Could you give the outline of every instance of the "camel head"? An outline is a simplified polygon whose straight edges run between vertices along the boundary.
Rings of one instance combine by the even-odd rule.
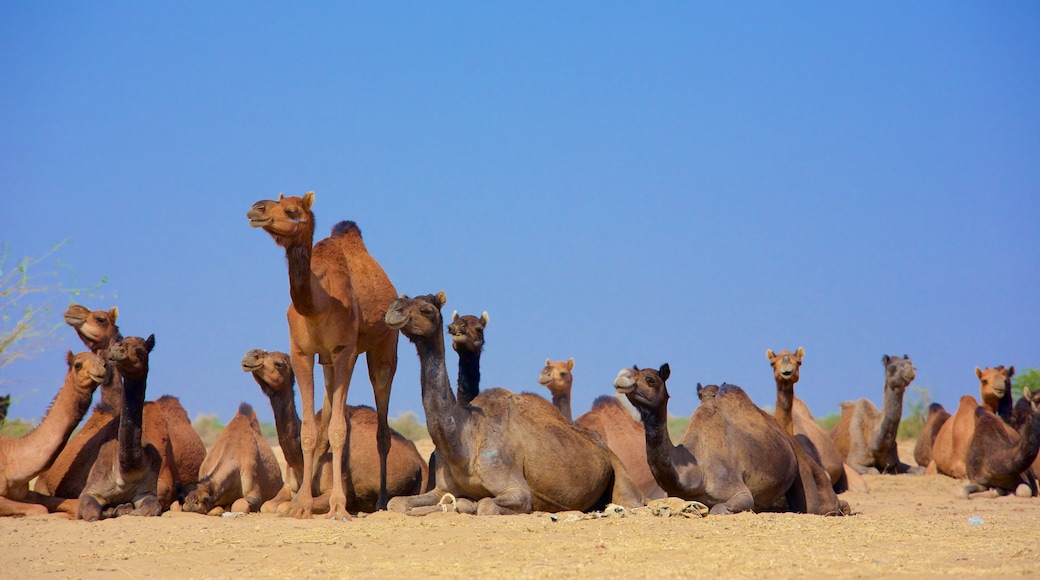
[[[442,290],[435,295],[424,295],[410,298],[402,294],[400,298],[391,303],[385,316],[384,320],[391,329],[399,330],[413,342],[417,339],[429,339],[442,331],[443,323],[440,310],[446,302],[446,294]]]
[[[882,362],[886,369],[885,388],[895,390],[901,392],[916,378],[916,372],[912,362],[909,356],[904,354],[902,357],[886,355],[883,356]]]
[[[665,384],[670,375],[670,366],[666,362],[658,370],[646,369],[641,370],[637,367],[622,369],[618,374],[615,380],[614,385],[617,392],[626,395],[631,403],[638,409],[643,408],[657,408],[666,404],[669,396]]]
[[[488,313],[484,311],[480,317],[469,315],[459,316],[456,310],[452,315],[452,321],[448,326],[448,332],[452,339],[452,347],[457,352],[481,353],[484,343],[484,331],[489,321]]]
[[[699,400],[702,402],[713,399],[717,396],[719,389],[718,385],[712,385],[702,386],[700,382],[697,385],[697,392]]]
[[[1021,399],[1027,401],[1034,412],[1040,412],[1040,390],[1033,392],[1027,387],[1022,387],[1023,395]]]
[[[72,379],[76,388],[81,391],[92,394],[100,384],[104,383],[107,377],[107,372],[105,361],[95,354],[88,351],[75,354],[70,350],[66,355],[68,368],[67,377]]]
[[[280,246],[286,247],[294,243],[306,243],[308,248],[313,240],[314,226],[314,216],[311,210],[314,200],[314,192],[308,192],[302,197],[292,196],[286,197],[279,193],[279,200],[262,200],[253,204],[247,215],[251,227],[262,228],[270,234]]]
[[[9,407],[11,399],[10,394],[4,396],[0,396],[0,424],[2,424],[6,419],[7,414]]]
[[[154,334],[145,339],[138,337],[128,337],[114,344],[108,351],[108,360],[117,366],[124,377],[135,380],[140,380],[147,376],[149,356],[155,345]]]
[[[571,358],[567,361],[561,361],[553,362],[546,358],[546,365],[541,372],[538,380],[539,384],[549,389],[554,397],[563,396],[567,396],[571,393],[573,378],[572,372],[574,365],[574,359]]]
[[[287,391],[291,393],[293,388],[294,378],[289,355],[285,353],[276,351],[269,352],[259,349],[253,349],[246,354],[241,362],[242,370],[253,374],[254,378],[261,387],[262,391],[269,397],[277,393]]]
[[[991,402],[1011,398],[1011,380],[1015,372],[1014,366],[1006,368],[1002,365],[982,370],[978,367],[975,368],[976,375],[980,381],[980,392],[984,402]]]
[[[94,351],[104,349],[122,338],[118,328],[115,323],[118,316],[118,308],[113,307],[108,311],[99,310],[91,311],[82,305],[74,304],[68,308],[64,315],[65,323],[74,328],[85,346]]]
[[[194,482],[185,486],[185,494],[182,506],[182,511],[202,514],[206,514],[212,510],[214,506],[214,499],[209,490],[209,486],[202,482]]]
[[[804,349],[800,346],[794,354],[788,350],[783,350],[778,353],[774,353],[771,349],[768,349],[766,355],[772,366],[774,371],[774,377],[776,381],[788,383],[792,384],[797,383],[800,377],[800,367],[804,354]]]

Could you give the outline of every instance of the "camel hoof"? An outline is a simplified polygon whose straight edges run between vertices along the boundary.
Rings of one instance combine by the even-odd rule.
[[[1028,498],[1033,496],[1032,488],[1026,483],[1023,483],[1018,485],[1015,491],[1015,496],[1022,498]]]

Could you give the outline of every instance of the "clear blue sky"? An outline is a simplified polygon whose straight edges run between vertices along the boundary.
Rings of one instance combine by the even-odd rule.
[[[243,400],[271,419],[268,403],[238,362],[248,349],[288,350],[285,311],[289,301],[284,254],[265,233],[248,227],[245,212],[257,200],[315,190],[319,235],[341,219],[353,219],[400,293],[448,292],[445,314],[490,312],[483,385],[541,392],[536,380],[545,359],[576,358],[575,414],[611,388],[621,367],[671,364],[671,413],[686,416],[695,408],[695,383],[740,383],[761,406],[772,406],[776,393],[765,349],[807,349],[797,394],[820,416],[837,410],[839,402],[866,396],[880,403],[883,354],[910,354],[918,368],[917,384],[951,408],[963,393],[977,393],[974,366],[1040,367],[1040,4],[1033,2],[454,3],[450,2],[287,3],[0,2],[0,235],[15,256],[40,254],[61,238],[71,240],[59,254],[85,283],[107,275],[106,298],[88,304],[95,309],[118,305],[126,335],[157,335],[148,396],[178,395],[192,417],[213,412],[228,420]],[[14,417],[40,417],[63,379],[65,349],[83,347],[64,326],[53,349],[0,371],[0,391],[15,394]],[[403,338],[390,415],[421,409],[416,350]],[[348,397],[351,404],[372,403],[366,372],[359,368]]]

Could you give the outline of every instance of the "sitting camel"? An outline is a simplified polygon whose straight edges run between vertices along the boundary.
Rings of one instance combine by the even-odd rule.
[[[980,495],[999,496],[1012,492],[1021,497],[1029,497],[1037,494],[1036,480],[1031,466],[1037,458],[1040,447],[1040,418],[1032,403],[1032,393],[1024,387],[1025,404],[1014,407],[1014,423],[1018,425],[1017,430],[984,406],[974,408],[974,432],[968,444],[965,462],[966,473],[969,483],[957,493],[960,497],[967,498]]]
[[[480,317],[469,315],[459,316],[456,310],[452,316],[452,321],[448,326],[448,332],[452,339],[452,346],[459,356],[459,367],[457,383],[457,398],[460,405],[467,405],[479,394],[480,372],[480,358],[484,344],[484,331],[489,321],[488,313],[484,311]]]
[[[928,415],[916,442],[914,450],[914,458],[917,465],[926,468],[930,464],[932,457],[932,448],[933,442],[938,432],[942,426],[951,416],[940,403],[930,403],[928,411]]]
[[[926,473],[941,473],[959,479],[968,478],[965,464],[968,448],[975,429],[975,410],[980,404],[972,395],[965,395],[960,400],[958,408],[954,415],[941,426],[932,444],[932,460],[928,466]],[[1013,403],[1011,389],[1011,378],[1014,374],[1014,367],[1000,366],[983,370],[976,367],[976,375],[980,381],[980,391],[983,406],[1006,422],[1010,422],[1012,418]]]
[[[551,404],[535,394],[516,394],[501,388],[485,390],[464,407],[458,403],[447,376],[441,309],[447,300],[444,292],[412,298],[403,296],[391,305],[384,319],[391,328],[399,329],[415,346],[420,359],[422,396],[428,429],[438,452],[439,470],[436,488],[424,494],[391,499],[388,510],[417,515],[442,509],[436,504],[450,494],[460,512],[482,515],[601,509],[611,502],[627,507],[642,506],[642,495],[629,478],[621,460],[586,433],[565,420]]]
[[[772,511],[780,508],[796,512],[819,514],[848,514],[848,505],[836,497],[826,473],[780,426],[776,419],[756,406],[742,389],[734,385],[722,385],[715,397],[704,400],[694,412],[678,446],[672,445],[667,429],[669,364],[663,364],[659,370],[631,368],[622,369],[614,382],[618,393],[625,394],[638,411],[645,427],[647,455],[650,467],[658,483],[668,495],[701,502],[708,506],[711,514],[728,514],[746,511]]]
[[[596,433],[600,439],[621,460],[633,481],[647,499],[657,499],[665,497],[665,493],[657,484],[647,462],[644,427],[640,422],[635,420],[617,398],[609,396],[600,396],[593,402],[592,409],[574,421],[578,426]],[[566,420],[571,420],[570,400],[573,382],[574,358],[567,361],[552,362],[548,358],[537,382],[550,390],[554,403]]]
[[[886,372],[883,394],[883,410],[879,411],[869,399],[862,398],[855,402],[841,403],[841,419],[830,431],[835,445],[848,464],[859,473],[909,473],[917,475],[924,473],[924,467],[912,467],[900,461],[896,439],[902,414],[902,406],[905,390],[916,376],[915,368],[907,354],[902,357],[883,355],[882,362]]]
[[[241,362],[243,371],[251,373],[265,395],[270,399],[279,441],[287,464],[285,484],[276,496],[263,504],[260,511],[288,515],[292,507],[291,498],[298,491],[303,480],[303,452],[300,438],[301,422],[295,405],[294,376],[289,355],[281,352],[255,349],[248,352]],[[372,443],[376,436],[378,421],[376,412],[368,406],[347,406],[347,417],[350,427],[349,453],[344,454],[350,465],[343,468],[348,511],[376,512],[380,492],[379,455]],[[387,459],[387,492],[391,497],[421,493],[427,476],[427,467],[414,444],[391,428],[391,444]],[[328,513],[333,472],[331,468],[332,454],[326,451],[316,459],[320,473],[311,486],[314,499],[314,514]],[[319,411],[316,418],[320,425],[322,417]]]
[[[104,362],[97,355],[87,352],[75,354],[68,350],[66,358],[68,368],[64,382],[46,415],[33,431],[21,438],[0,437],[0,516],[19,515],[42,515],[54,510],[60,499],[29,491],[29,481],[46,469],[55,458],[87,411],[94,392],[107,376]]]
[[[226,510],[237,513],[259,512],[262,503],[275,497],[283,486],[280,466],[269,443],[264,438],[255,413],[250,405],[242,402],[236,414],[221,433],[202,465],[197,483],[189,484],[183,504],[183,510],[203,514],[220,515]]]
[[[76,514],[76,500],[82,492],[90,470],[102,445],[117,437],[123,397],[123,386],[118,369],[110,366],[108,379],[100,387],[101,401],[46,472],[41,474],[34,485],[34,491],[70,499],[59,507],[60,511]],[[143,414],[144,435],[159,451],[162,458],[156,495],[165,510],[177,499],[180,487],[197,480],[199,469],[206,454],[205,446],[192,426],[186,412],[175,397],[164,395],[157,400],[145,403]],[[123,338],[117,325],[118,309],[91,311],[80,305],[73,305],[65,313],[65,322],[74,328],[82,342],[102,359],[106,359],[109,347]]]
[[[807,453],[817,460],[827,473],[835,492],[840,493],[849,490],[866,493],[869,489],[862,477],[846,464],[831,438],[819,425],[804,402],[794,396],[794,385],[799,381],[801,364],[804,357],[804,349],[800,346],[795,353],[785,349],[775,354],[771,349],[767,350],[766,355],[773,369],[777,395],[774,415],[783,430],[795,439]]]
[[[163,512],[156,494],[161,457],[159,451],[151,444],[143,441],[143,416],[149,356],[155,345],[154,334],[145,339],[129,336],[108,348],[108,360],[117,367],[122,377],[124,399],[121,409],[117,439],[108,441],[101,446],[78,502],[77,518],[89,521],[125,515],[158,516]]]

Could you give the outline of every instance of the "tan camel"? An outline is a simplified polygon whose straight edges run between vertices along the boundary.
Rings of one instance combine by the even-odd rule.
[[[280,466],[270,445],[264,438],[255,413],[250,405],[242,402],[236,414],[221,433],[202,465],[197,483],[189,484],[183,504],[183,511],[220,516],[226,510],[236,513],[260,512],[262,503],[275,497],[284,486]]]
[[[656,482],[647,461],[644,429],[642,424],[634,419],[617,397],[601,396],[595,400],[590,411],[580,416],[575,422],[578,426],[596,433],[600,440],[618,456],[633,481],[647,499],[657,499],[665,497],[665,493]],[[554,405],[558,408],[565,419],[571,420],[571,395],[573,383],[574,358],[567,361],[547,361],[538,378],[538,383],[547,388],[552,395]]]
[[[251,227],[263,228],[285,250],[288,263],[291,304],[288,311],[292,365],[299,384],[303,408],[301,435],[306,477],[313,479],[317,474],[314,454],[320,443],[314,403],[314,356],[323,367],[326,389],[328,440],[333,452],[333,486],[329,513],[333,519],[349,519],[342,467],[349,426],[345,416],[347,392],[358,354],[365,353],[378,413],[377,446],[380,459],[380,493],[376,507],[384,509],[387,499],[387,457],[392,443],[387,417],[392,380],[396,371],[398,334],[386,325],[383,316],[397,292],[382,268],[368,252],[355,222],[341,222],[334,227],[330,236],[312,246],[315,223],[312,207],[315,195],[311,191],[302,197],[284,197],[256,202],[247,213]],[[302,485],[294,498],[293,517],[308,518],[313,514],[312,486]]]
[[[974,409],[974,433],[968,445],[965,461],[965,468],[969,483],[957,492],[961,497],[968,498],[982,495],[997,496],[1013,493],[1022,497],[1029,497],[1037,494],[1036,478],[1031,467],[1040,449],[1040,418],[1033,406],[1031,392],[1025,387],[1023,400],[1027,403],[1014,407],[1014,423],[1018,425],[1017,430],[982,405]]]
[[[260,510],[265,513],[288,513],[292,506],[291,499],[303,480],[303,453],[300,440],[301,421],[297,413],[294,398],[294,377],[289,355],[281,352],[255,349],[248,352],[242,360],[242,370],[251,373],[265,395],[270,399],[279,440],[287,464],[286,483],[279,494],[262,505]],[[378,426],[377,413],[369,407],[348,405],[347,412],[351,435],[347,457],[349,464],[344,471],[348,479],[344,486],[348,497],[347,507],[350,512],[372,512],[376,510],[380,489],[378,454],[372,445]],[[395,431],[391,429],[392,443],[387,458],[387,489],[391,497],[421,493],[427,476],[427,467],[413,443]],[[328,512],[332,485],[331,453],[325,453],[319,460],[320,477],[317,487],[312,490],[315,514]]]
[[[460,405],[468,405],[479,393],[480,371],[480,358],[484,344],[484,332],[489,321],[488,313],[484,311],[480,317],[469,315],[459,316],[456,310],[452,316],[452,321],[448,326],[448,332],[452,339],[452,347],[459,355],[459,369],[457,383],[457,399]]]
[[[916,442],[914,450],[914,458],[917,465],[926,468],[930,464],[932,457],[932,448],[933,442],[938,432],[942,426],[951,416],[940,403],[930,403],[928,411],[928,415]]]
[[[697,391],[698,399],[702,402],[713,399],[717,396],[719,389],[718,385],[708,385],[703,387],[701,383],[697,383]]]
[[[78,511],[76,502],[86,483],[89,472],[102,445],[117,437],[123,396],[123,385],[118,369],[110,364],[108,379],[100,386],[101,402],[94,410],[77,433],[73,436],[49,469],[38,477],[34,486],[34,491],[69,499],[58,508],[73,515]],[[180,487],[196,481],[199,469],[206,455],[205,447],[197,433],[193,428],[186,412],[175,397],[167,395],[146,403],[143,411],[144,437],[160,451],[162,461],[157,488],[157,496],[165,511],[177,499]],[[96,354],[105,359],[109,347],[123,338],[117,325],[118,309],[92,311],[80,305],[71,305],[65,314],[65,322],[75,329],[82,342]]]
[[[960,399],[958,408],[954,415],[941,426],[932,444],[932,460],[925,473],[941,473],[959,479],[968,478],[965,464],[968,448],[975,429],[975,410],[980,404],[972,395],[965,395]],[[980,391],[983,406],[1006,422],[1010,422],[1013,408],[1011,389],[1011,379],[1014,374],[1014,367],[999,366],[982,370],[976,367],[975,371],[980,383]]]
[[[75,354],[68,350],[66,357],[68,368],[64,382],[50,408],[40,423],[33,431],[21,438],[0,437],[0,516],[19,515],[42,515],[54,510],[61,500],[28,490],[30,480],[46,469],[55,458],[85,414],[96,389],[106,379],[105,363],[95,354],[88,352]]]
[[[784,510],[812,514],[848,514],[848,504],[837,498],[824,469],[808,456],[780,426],[776,419],[756,406],[742,389],[734,385],[722,385],[715,397],[704,400],[692,415],[678,446],[672,444],[667,429],[668,397],[666,382],[671,373],[667,362],[658,369],[622,369],[614,382],[618,393],[625,394],[638,411],[645,427],[648,462],[657,482],[668,495],[701,502],[708,506],[711,514],[728,514],[752,510],[761,511]]]
[[[804,402],[794,396],[794,385],[800,379],[800,368],[804,355],[804,349],[800,346],[795,353],[785,349],[775,354],[771,349],[767,350],[766,355],[773,369],[777,392],[774,415],[781,427],[803,447],[804,451],[813,457],[825,469],[836,493],[847,491],[868,492],[869,488],[863,478],[844,462],[842,457],[828,433],[821,428]]]
[[[105,442],[100,449],[78,501],[77,518],[89,521],[126,515],[159,516],[163,509],[156,495],[161,457],[155,446],[143,440],[143,413],[150,354],[155,344],[154,334],[146,338],[128,337],[108,348],[108,360],[116,366],[122,375],[124,400],[120,414],[117,439]]]
[[[831,431],[831,436],[837,449],[853,469],[860,473],[909,473],[917,475],[924,473],[925,467],[912,467],[900,461],[898,454],[897,435],[902,413],[902,404],[905,390],[916,376],[915,368],[907,354],[902,357],[884,355],[882,361],[885,371],[883,395],[883,404],[881,412],[869,399],[862,398],[855,402],[845,402],[841,404],[841,418]]]
[[[436,447],[439,465],[437,485],[431,492],[415,496],[393,498],[387,509],[417,515],[440,509],[438,502],[451,493],[459,511],[483,515],[595,509],[605,507],[609,501],[627,507],[642,506],[642,495],[629,478],[619,459],[590,435],[564,419],[550,403],[535,394],[516,394],[499,388],[482,391],[468,406],[459,405],[451,388],[446,369],[441,309],[447,300],[444,292],[412,298],[402,297],[393,303],[385,316],[388,324],[404,333],[415,346],[420,359],[422,395],[428,430]]]

